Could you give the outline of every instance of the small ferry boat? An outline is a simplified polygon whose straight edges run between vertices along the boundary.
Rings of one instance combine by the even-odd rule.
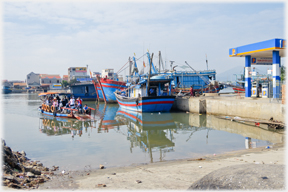
[[[95,118],[91,117],[91,110],[96,110],[90,107],[89,106],[90,112],[89,114],[85,114],[79,113],[78,109],[74,109],[63,107],[60,108],[62,109],[61,111],[56,108],[52,105],[48,105],[43,103],[38,109],[42,114],[55,117],[66,118],[75,118],[79,120],[93,119]],[[71,93],[50,92],[49,92],[44,92],[46,93],[41,93],[38,95],[43,102],[45,97],[46,99],[46,96],[57,96],[57,94],[60,98],[64,96],[71,96]]]
[[[140,82],[134,85],[127,83],[128,88],[122,91],[118,91],[114,93],[116,97],[118,103],[122,108],[134,111],[141,112],[166,112],[170,111],[176,97],[171,95],[171,82],[173,79],[167,76],[163,75],[156,75],[151,77],[149,75],[147,79],[140,80]]]

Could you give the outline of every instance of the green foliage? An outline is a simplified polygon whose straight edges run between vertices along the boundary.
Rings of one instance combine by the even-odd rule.
[[[63,80],[62,83],[61,83],[63,88],[68,86],[69,84],[67,81]]]
[[[286,67],[282,65],[281,68],[281,82],[285,81],[286,77]]]

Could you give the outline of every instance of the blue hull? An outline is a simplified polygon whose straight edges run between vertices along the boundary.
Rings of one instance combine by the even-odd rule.
[[[101,83],[103,90],[105,94],[106,100],[108,102],[115,102],[115,103],[117,102],[114,92],[118,90],[121,90],[128,87],[125,84],[125,82],[123,82],[107,79],[101,79]]]
[[[68,118],[74,118],[74,116],[70,114],[66,114],[56,113],[56,116],[54,117]],[[41,108],[38,108],[39,111],[43,114],[50,116],[54,116],[52,112],[50,112],[42,111]]]
[[[121,108],[134,111],[141,112],[169,112],[171,109],[175,99],[175,96],[162,96],[150,97],[132,98],[122,99],[121,97],[117,96],[117,101]]]

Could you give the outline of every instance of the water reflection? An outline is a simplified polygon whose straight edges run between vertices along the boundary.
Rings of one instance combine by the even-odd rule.
[[[44,118],[40,118],[40,123],[39,130],[40,132],[48,135],[49,136],[54,136],[67,134],[71,134],[71,135],[73,139],[75,135],[81,137],[83,133],[83,128],[87,134],[88,128],[96,128],[96,121],[92,120],[82,121],[72,119],[64,118],[57,118],[46,116]]]
[[[117,112],[117,114],[115,118],[118,122],[122,122],[123,124],[127,125],[127,138],[130,142],[130,151],[132,154],[133,148],[137,147],[141,148],[144,153],[149,153],[151,164],[153,161],[153,152],[158,151],[160,155],[159,160],[162,161],[166,153],[174,151],[173,146],[174,148],[175,144],[172,140],[173,140],[173,134],[172,129],[176,128],[175,123],[170,113],[155,114],[151,113],[140,113],[129,111],[124,110],[120,108]]]
[[[109,131],[109,129],[114,129],[115,127],[118,131],[120,128],[119,126],[122,124],[120,123],[114,119],[116,115],[116,113],[119,107],[118,104],[110,104],[108,105],[103,103],[99,103],[96,107],[96,111],[95,114],[100,120],[99,119],[98,129],[98,133],[104,132],[108,133]]]

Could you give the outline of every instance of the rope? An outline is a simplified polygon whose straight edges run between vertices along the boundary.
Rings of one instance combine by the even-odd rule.
[[[127,61],[126,64],[125,64],[121,67],[117,73],[118,75],[119,71],[130,61]]]

